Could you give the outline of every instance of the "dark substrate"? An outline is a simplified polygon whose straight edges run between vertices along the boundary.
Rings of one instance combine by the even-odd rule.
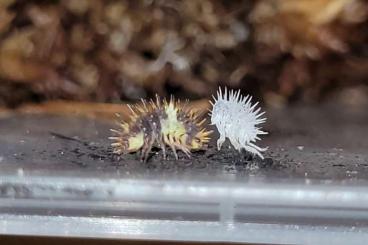
[[[191,160],[179,151],[179,161],[175,160],[173,154],[169,151],[168,160],[163,160],[160,149],[153,149],[149,159],[146,163],[139,161],[137,154],[128,154],[120,157],[113,154],[108,140],[110,123],[75,117],[45,116],[16,116],[0,119],[0,169],[2,173],[30,172],[55,175],[100,175],[108,174],[138,178],[184,178],[188,177],[225,178],[241,178],[251,176],[274,178],[302,178],[342,180],[368,179],[368,127],[366,123],[368,117],[364,111],[345,109],[326,105],[318,108],[302,106],[280,110],[273,110],[268,112],[269,119],[265,127],[270,133],[259,145],[269,147],[264,160],[251,156],[245,152],[240,153],[236,151],[226,143],[220,152],[215,147],[215,141],[210,144],[207,150],[193,152]]]

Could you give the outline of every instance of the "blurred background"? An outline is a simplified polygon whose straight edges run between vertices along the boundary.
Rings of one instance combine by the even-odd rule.
[[[100,200],[99,192],[88,192],[96,177],[110,172],[121,178],[143,178],[150,173],[166,181],[168,176],[178,180],[192,175],[231,180],[257,175],[262,180],[269,178],[299,178],[305,185],[287,195],[284,206],[277,203],[274,207],[292,208],[291,216],[272,216],[274,208],[259,219],[262,224],[286,223],[286,229],[275,230],[278,234],[294,226],[298,233],[309,222],[323,228],[306,229],[305,242],[314,234],[327,238],[340,239],[338,232],[331,232],[326,224],[340,228],[346,225],[346,231],[340,233],[348,239],[363,236],[368,220],[362,213],[365,209],[366,197],[359,188],[350,193],[343,189],[340,197],[337,192],[318,192],[319,206],[309,199],[317,192],[308,192],[311,179],[327,179],[329,184],[340,180],[344,184],[368,179],[368,37],[368,0],[105,0],[0,0],[0,151],[1,175],[14,172],[17,185],[8,187],[7,179],[1,183],[7,187],[0,193],[0,200],[7,200],[0,211],[13,213],[32,225],[27,213],[51,217],[86,217],[112,215],[103,205],[88,209]],[[109,130],[116,112],[131,113],[121,104],[156,95],[194,99],[193,107],[203,109],[208,107],[207,100],[220,86],[238,89],[255,97],[267,106],[268,124],[264,127],[270,134],[261,145],[269,146],[267,166],[255,165],[242,158],[240,164],[232,160],[236,155],[222,153],[197,155],[202,167],[183,168],[180,164],[161,165],[161,156],[157,156],[152,168],[136,162],[134,156],[121,164],[110,151]],[[62,200],[61,187],[49,180],[34,184],[29,176],[68,176],[71,172],[73,176],[91,174],[91,179],[86,178],[87,187],[79,186],[79,182],[71,181],[73,198]],[[0,244],[49,244],[51,240],[58,244],[80,244],[80,240],[0,236]],[[69,117],[26,117],[22,115],[6,118],[1,116],[19,112],[26,112],[87,115],[88,117],[109,119],[108,123]],[[143,220],[158,210],[149,205],[160,202],[150,200]],[[127,207],[132,207],[132,201],[121,198],[110,201],[117,207],[127,200]],[[89,244],[116,244],[113,240],[84,241]],[[13,221],[4,219],[2,233],[7,232],[7,225]],[[47,227],[33,234],[49,235]],[[248,209],[245,203],[238,205],[236,210]],[[123,211],[113,218],[129,217]],[[225,235],[233,229],[226,223]],[[18,189],[18,178],[26,184]],[[80,209],[84,197],[87,210]],[[229,201],[219,209],[227,211]],[[108,224],[102,222],[103,231],[108,230]],[[180,213],[179,220],[188,221]],[[336,107],[323,108],[325,103]],[[218,159],[225,159],[229,164],[224,164]],[[305,205],[312,204],[316,212]],[[57,185],[46,194],[52,184]],[[304,211],[297,215],[297,207]],[[68,226],[61,223],[62,230]],[[251,199],[251,210],[255,210]],[[263,209],[269,207],[268,200]],[[272,186],[280,188],[271,181]]]
[[[143,0],[139,1],[85,0],[0,0],[0,107],[16,108],[21,105],[59,99],[78,101],[116,103],[150,97],[157,93],[163,97],[173,93],[176,97],[193,99],[208,98],[220,86],[238,88],[259,98],[268,105],[281,106],[297,102],[318,103],[334,95],[348,103],[368,103],[368,2],[361,0],[260,0],[256,1],[244,0],[193,0],[187,1]]]

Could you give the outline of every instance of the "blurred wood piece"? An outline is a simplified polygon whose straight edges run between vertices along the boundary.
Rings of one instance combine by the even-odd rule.
[[[9,110],[4,108],[0,108],[0,117],[5,117],[10,115],[19,113],[22,114],[48,114],[52,115],[73,116],[85,117],[93,119],[102,120],[111,120],[116,118],[116,113],[120,113],[123,118],[127,118],[130,114],[130,111],[127,104],[116,104],[85,102],[56,101],[55,101],[51,101],[40,104],[28,104],[20,107],[14,110]],[[200,100],[196,101],[190,102],[190,108],[197,110],[204,113],[209,108],[209,104],[208,100]]]

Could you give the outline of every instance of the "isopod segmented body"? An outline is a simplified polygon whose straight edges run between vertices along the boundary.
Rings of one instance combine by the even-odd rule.
[[[219,151],[226,138],[228,138],[235,149],[239,150],[243,149],[263,159],[262,151],[263,152],[267,150],[267,148],[262,148],[254,144],[258,140],[260,140],[259,135],[267,134],[267,132],[261,130],[259,125],[265,122],[266,118],[262,117],[265,112],[261,112],[261,108],[257,108],[258,102],[253,104],[251,103],[252,97],[248,95],[244,97],[240,94],[240,90],[236,91],[232,90],[228,90],[225,88],[224,94],[220,88],[217,93],[217,99],[216,97],[212,103],[211,118],[211,124],[216,126],[219,132],[220,136],[217,142],[217,146]]]
[[[170,147],[174,153],[176,160],[178,157],[176,150],[182,150],[189,158],[191,154],[191,150],[195,150],[203,148],[209,141],[209,136],[212,132],[203,127],[205,119],[200,120],[200,114],[190,109],[186,103],[182,104],[171,97],[170,101],[165,100],[161,101],[157,95],[155,101],[152,100],[148,102],[144,100],[139,104],[133,106],[129,106],[131,113],[129,122],[120,121],[118,129],[110,129],[115,135],[109,138],[114,141],[111,145],[114,149],[114,153],[119,154],[141,151],[141,160],[146,161],[153,146],[156,146],[162,149],[163,157],[166,158],[166,145]]]

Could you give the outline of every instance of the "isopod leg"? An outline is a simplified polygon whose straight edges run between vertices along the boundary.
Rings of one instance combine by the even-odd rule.
[[[186,149],[182,151],[187,155],[187,156],[190,160],[191,156],[190,151],[189,151],[185,148]]]
[[[173,152],[176,159],[177,161],[178,159],[178,157],[175,146],[174,145],[170,145],[171,148]]]
[[[248,145],[261,152],[265,151],[269,148],[267,147],[263,148],[259,147],[256,145],[250,142],[249,141]]]
[[[148,158],[150,152],[152,148],[154,141],[154,136],[150,136],[152,137],[148,139],[143,146],[141,154],[141,161],[146,162]]]
[[[241,147],[242,147],[238,140],[237,139],[229,138],[231,143],[232,144],[234,148],[240,152],[241,151]]]
[[[163,156],[164,161],[166,158],[166,149],[164,141],[162,137],[161,136],[159,143],[161,150],[162,148]]]
[[[220,136],[220,137],[217,141],[217,146],[218,150],[220,150],[223,143],[224,143],[225,139],[225,137],[224,136]]]
[[[165,144],[162,144],[161,146],[163,154],[163,159],[166,160],[166,149]]]
[[[179,147],[181,146],[177,146],[180,150],[184,152],[189,159],[191,158],[191,154],[189,149],[183,146]]]
[[[250,146],[246,145],[244,146],[243,146],[245,150],[255,155],[257,155],[263,160],[264,158],[262,154],[256,149]]]
[[[147,155],[147,151],[148,147],[145,145],[144,145],[141,151],[140,158],[140,159],[142,162],[146,162],[147,159],[144,157]]]

